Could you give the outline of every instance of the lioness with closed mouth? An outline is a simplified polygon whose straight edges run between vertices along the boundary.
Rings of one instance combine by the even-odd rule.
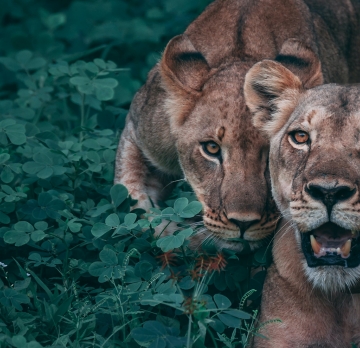
[[[214,240],[219,248],[242,250],[242,244],[231,240],[241,238],[249,242],[253,250],[273,232],[279,215],[271,198],[267,166],[268,144],[257,129],[253,125],[243,97],[243,86],[245,74],[253,64],[266,58],[276,59],[294,72],[308,88],[326,82],[347,82],[360,80],[360,59],[359,2],[352,3],[348,0],[250,0],[217,0],[208,7],[188,28],[183,35],[179,35],[169,42],[159,63],[150,72],[146,83],[135,96],[128,115],[126,126],[121,137],[116,158],[115,183],[125,184],[133,198],[138,200],[137,207],[147,210],[161,199],[172,181],[182,178],[187,178],[203,207],[203,219],[206,229],[192,238],[193,246],[199,245],[205,240]],[[319,58],[323,62],[317,78],[312,78],[319,67],[312,63]]]
[[[255,126],[270,138],[269,162],[273,196],[284,219],[275,234],[273,249],[274,263],[270,268],[264,286],[260,323],[279,317],[283,324],[270,324],[261,331],[269,340],[256,337],[254,347],[258,348],[269,347],[283,348],[287,347],[350,348],[353,341],[360,348],[360,294],[351,294],[353,285],[360,280],[360,87],[329,84],[307,90],[296,76],[283,66],[273,61],[264,61],[255,65],[247,74],[244,88],[247,103],[253,114]]]

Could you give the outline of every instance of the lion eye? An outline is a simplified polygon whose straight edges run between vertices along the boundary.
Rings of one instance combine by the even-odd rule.
[[[211,156],[219,156],[221,150],[219,145],[216,143],[212,141],[207,142],[203,143],[202,142],[202,146],[205,153]]]
[[[304,144],[308,142],[309,138],[309,134],[303,131],[296,131],[291,134],[291,136],[293,141],[297,144]]]

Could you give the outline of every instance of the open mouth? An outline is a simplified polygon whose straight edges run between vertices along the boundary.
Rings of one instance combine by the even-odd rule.
[[[350,268],[356,267],[360,265],[360,253],[359,234],[360,233],[345,229],[332,222],[328,222],[307,233],[301,233],[301,243],[302,249],[309,267],[314,267],[328,265],[337,265]]]

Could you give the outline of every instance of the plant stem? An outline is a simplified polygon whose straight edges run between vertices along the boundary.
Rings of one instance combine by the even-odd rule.
[[[207,326],[206,327],[207,331],[209,334],[213,342],[214,346],[214,348],[218,348],[218,346],[215,338],[212,332],[211,333],[211,329]]]
[[[187,346],[185,347],[190,348],[192,347],[191,342],[191,328],[192,320],[192,316],[190,313],[189,317],[188,330],[187,345]]]
[[[160,238],[162,234],[170,224],[171,222],[170,220],[162,230],[158,237],[159,238]]]

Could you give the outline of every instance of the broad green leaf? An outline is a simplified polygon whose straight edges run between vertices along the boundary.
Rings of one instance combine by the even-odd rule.
[[[0,154],[0,164],[2,164],[9,160],[10,159],[10,155],[7,153],[4,153]]]
[[[173,215],[174,213],[174,209],[170,207],[165,208],[164,211],[163,209],[161,213],[163,217],[168,217]]]
[[[189,237],[193,234],[193,230],[192,228],[188,228],[188,229],[183,230],[178,233],[177,236],[182,238],[185,239]]]
[[[31,174],[35,174],[41,170],[45,168],[46,167],[42,164],[37,163],[32,161],[31,161],[23,164],[22,168],[25,173]]]
[[[0,57],[0,63],[1,63],[9,70],[14,72],[20,70],[21,68],[20,64],[15,60],[11,58],[5,57]]]
[[[49,154],[45,153],[36,153],[33,158],[35,162],[45,165],[49,165],[49,166],[53,165],[53,162]]]
[[[31,254],[30,254],[28,258],[29,260],[33,260],[39,262],[41,262],[41,256],[37,253],[33,253]]]
[[[111,230],[111,227],[103,223],[102,223],[98,222],[100,223],[95,223],[91,230],[91,232],[94,236],[99,238],[100,237],[106,233]]]
[[[216,332],[221,333],[225,330],[225,327],[223,323],[219,320],[215,318],[213,318],[211,322],[210,321],[209,326],[211,326]]]
[[[111,198],[115,207],[117,207],[122,203],[123,203],[128,196],[128,191],[125,186],[124,186],[120,184],[117,184],[113,186],[110,191]]]
[[[35,112],[33,109],[25,107],[22,107],[15,109],[11,112],[13,116],[17,118],[18,117],[23,119],[30,120],[35,116]]]
[[[85,84],[83,85],[78,85],[77,87],[79,91],[80,92],[84,94],[89,94],[89,95],[94,93],[95,89],[96,88],[92,85],[94,84]]]
[[[178,284],[181,289],[188,290],[194,287],[195,285],[195,281],[192,280],[190,276],[187,276],[182,279],[181,280]]]
[[[80,223],[76,223],[77,219],[73,219],[68,222],[68,226],[71,231],[72,232],[76,233],[80,232],[81,228],[82,228],[82,224]]]
[[[15,244],[15,246],[20,246],[24,245],[28,243],[30,239],[30,235],[24,232],[14,231],[16,230],[12,230],[7,232],[4,234],[4,241],[9,244]]]
[[[40,57],[39,57],[31,59],[26,65],[26,68],[29,70],[35,70],[40,68],[46,65],[46,60]]]
[[[140,228],[149,228],[150,226],[150,221],[149,221],[145,219],[141,219],[137,221],[138,224]]]
[[[174,209],[177,214],[181,213],[184,208],[188,205],[188,199],[184,197],[177,199],[174,204]]]
[[[250,319],[251,317],[251,315],[250,314],[245,312],[241,310],[236,309],[232,309],[230,310],[224,311],[224,314],[227,314],[235,317],[241,319]]]
[[[194,201],[190,203],[180,212],[180,216],[184,218],[191,218],[200,213],[202,209],[202,205],[201,203],[197,201]]]
[[[148,347],[149,348],[165,348],[166,346],[166,340],[165,342],[164,338],[158,336]]]
[[[20,124],[17,124],[13,125],[6,127],[6,133],[11,143],[15,145],[21,145],[25,143],[27,138],[26,137],[25,133],[25,129],[24,125]]]
[[[137,215],[133,213],[130,213],[125,216],[124,221],[125,225],[129,227],[130,226],[134,223],[137,217]]]
[[[95,74],[97,74],[99,71],[99,69],[97,65],[96,66],[93,62],[89,62],[87,63],[86,64],[86,69],[91,72]]]
[[[101,159],[98,153],[94,151],[88,151],[87,154],[87,158],[92,161],[96,163],[100,163]]]
[[[111,214],[106,218],[105,223],[107,225],[111,227],[118,227],[116,226],[120,225],[120,221],[118,215],[114,213],[112,214]]]
[[[43,230],[43,231],[47,229],[48,227],[48,223],[44,221],[38,221],[40,222],[36,222],[34,225],[35,228],[39,230]]]
[[[101,260],[102,261],[107,264],[112,265],[117,265],[118,263],[118,259],[116,254],[113,250],[109,249],[104,249],[100,252],[99,256]]]
[[[152,219],[150,224],[152,225],[150,226],[154,228],[158,226],[162,223],[162,218],[158,217],[157,217],[153,219]]]
[[[46,179],[53,175],[54,172],[52,168],[50,167],[46,167],[44,168],[37,173],[37,176],[41,179]]]
[[[4,214],[1,210],[0,213],[0,223],[4,224],[8,224],[10,223],[10,219],[8,215]]]
[[[14,226],[14,228],[16,231],[23,232],[33,232],[34,230],[33,226],[29,223],[25,221],[19,221],[21,222],[17,222]]]
[[[114,91],[112,88],[99,86],[99,87],[96,88],[96,98],[101,101],[106,101],[111,100],[114,96]]]
[[[9,308],[13,307],[19,311],[22,311],[22,307],[21,304],[27,304],[31,303],[29,297],[14,290],[9,288],[6,289],[0,292],[0,303],[4,306]]]
[[[91,82],[89,78],[87,77],[75,76],[77,77],[73,77],[69,80],[73,85],[78,86],[89,84]]]
[[[33,55],[31,51],[27,50],[22,50],[16,54],[16,59],[21,65],[26,66],[28,62],[29,62]]]
[[[144,323],[144,328],[150,330],[151,330],[159,335],[166,335],[167,333],[166,329],[163,324],[157,321],[151,320]]]
[[[55,13],[49,15],[45,14],[42,16],[42,20],[43,22],[50,30],[54,30],[60,26],[66,23],[66,15],[62,13]]]
[[[25,289],[29,286],[31,282],[31,278],[25,278],[27,279],[15,281],[14,285],[14,289],[17,291],[19,291]]]
[[[99,276],[105,272],[107,272],[109,269],[109,265],[102,262],[95,262],[90,265],[88,270],[91,275],[94,276]]]
[[[46,236],[46,235],[43,231],[39,230],[37,230],[31,233],[31,239],[35,242],[37,242],[45,238]]]
[[[20,335],[16,335],[12,337],[12,344],[17,348],[23,348],[27,346],[27,343],[26,338]]]
[[[157,333],[151,330],[143,328],[136,328],[131,331],[131,335],[133,339],[137,342],[144,343],[148,343],[154,340],[158,337]]]
[[[10,168],[5,166],[1,172],[1,180],[5,183],[9,183],[13,180],[14,176],[14,175]]]
[[[43,192],[39,194],[38,199],[38,203],[39,205],[44,207],[48,205],[53,199],[52,195],[46,192]]]
[[[146,261],[142,261],[137,265],[139,265],[138,269],[139,269],[140,276],[147,281],[151,279],[153,267],[152,264]]]
[[[167,252],[183,245],[184,241],[190,230],[191,230],[190,234],[192,233],[192,229],[181,231],[185,233],[176,235],[172,235],[161,238],[157,241],[156,245],[160,248],[161,248],[163,252]]]
[[[223,295],[219,294],[215,294],[214,297],[214,301],[219,309],[226,309],[230,307],[231,306],[231,302],[228,298]]]
[[[98,79],[94,80],[94,85],[100,88],[104,87],[115,88],[117,85],[118,87],[118,81],[116,79],[112,78],[106,78],[102,79]]]
[[[94,63],[102,69],[104,69],[102,70],[106,69],[106,64],[104,60],[97,58],[95,60],[94,58]]]
[[[217,314],[218,318],[228,327],[235,328],[240,328],[241,320],[241,319],[235,317],[227,314]]]

